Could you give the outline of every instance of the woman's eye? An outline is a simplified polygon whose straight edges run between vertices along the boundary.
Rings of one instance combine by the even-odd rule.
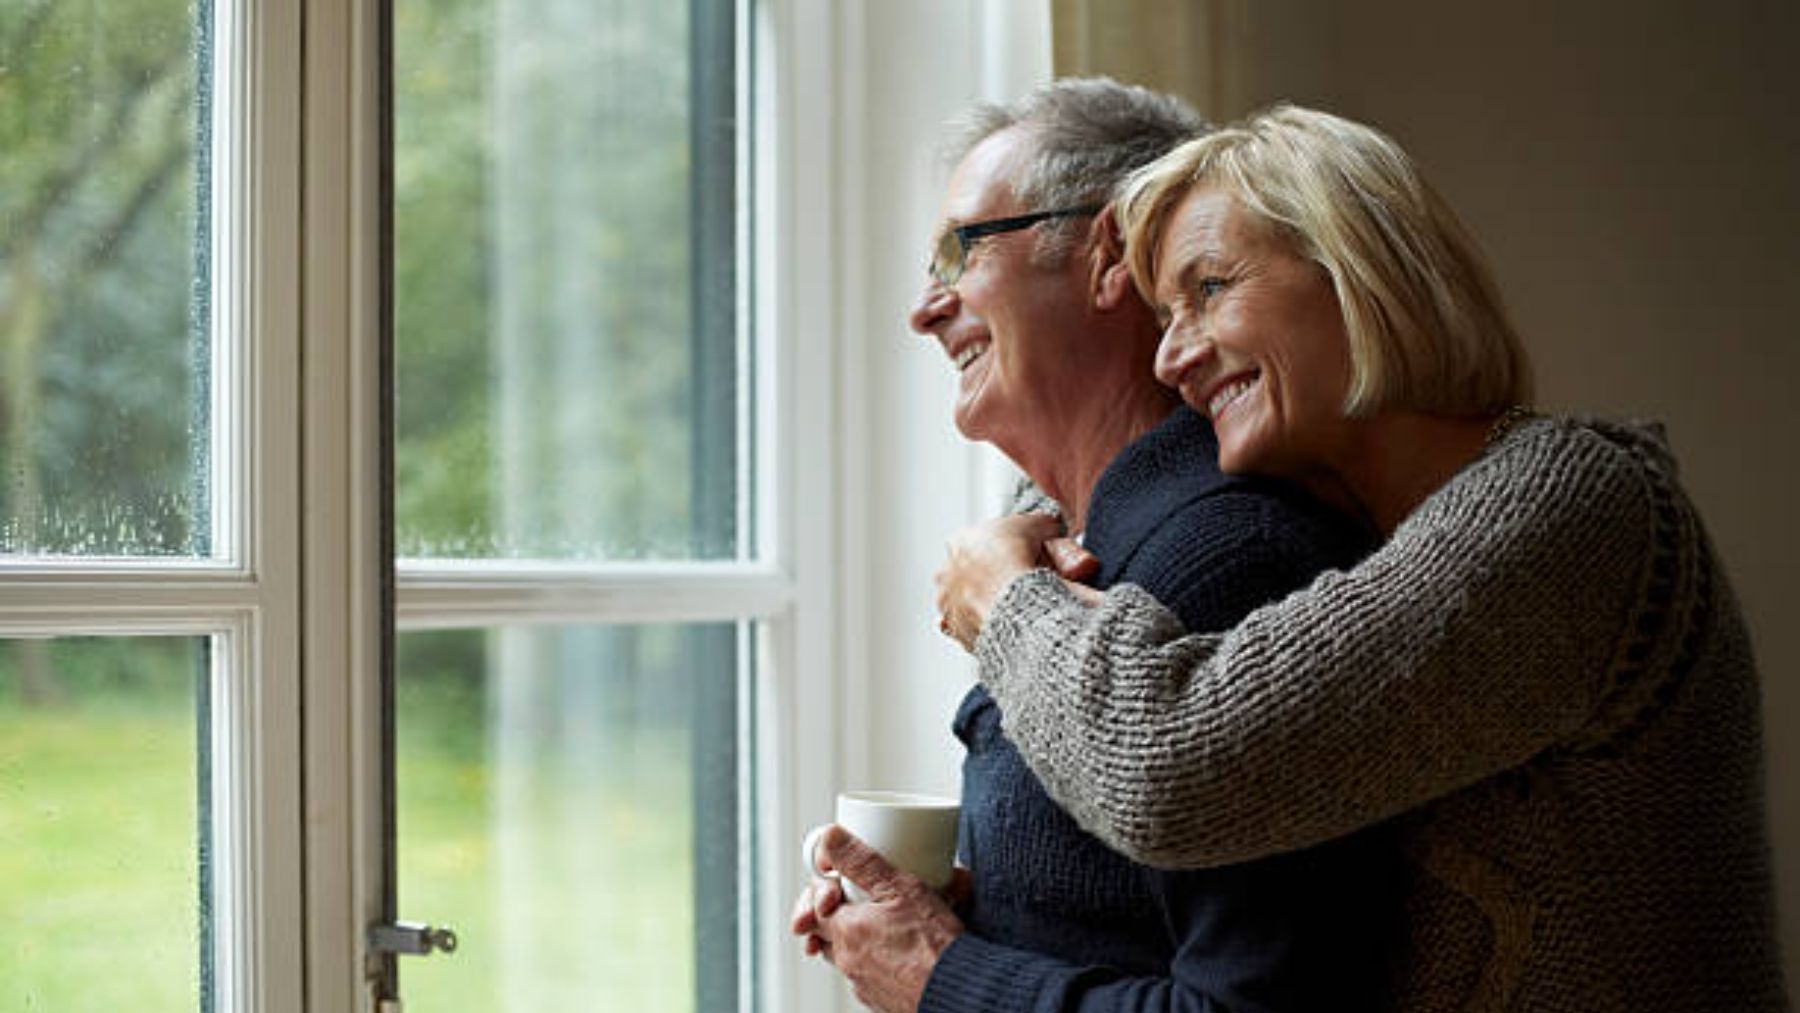
[[[1209,277],[1200,280],[1196,286],[1196,290],[1200,300],[1204,301],[1221,292],[1226,288],[1226,282],[1223,278]]]

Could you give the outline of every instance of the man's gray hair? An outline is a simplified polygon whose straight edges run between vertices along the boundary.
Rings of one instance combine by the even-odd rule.
[[[984,140],[1001,131],[1018,127],[1031,137],[1034,149],[1013,191],[1028,211],[1100,206],[1110,201],[1130,174],[1185,141],[1210,131],[1210,125],[1197,111],[1175,97],[1102,77],[1054,79],[1010,104],[979,103],[952,121],[945,155],[953,166]],[[1043,230],[1046,237],[1071,235],[1077,226],[1067,221],[1052,223]]]

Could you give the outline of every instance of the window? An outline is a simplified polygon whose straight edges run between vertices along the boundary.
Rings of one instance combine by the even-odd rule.
[[[250,131],[252,122],[291,123],[292,78],[249,61],[260,48],[241,7],[140,0],[126,4],[11,3],[0,31],[0,331],[0,727],[0,1008],[292,1009],[301,967],[292,918],[278,926],[266,912],[297,909],[300,878],[295,628],[295,406],[281,379],[295,374],[295,331],[261,300],[283,281],[261,237],[293,231],[279,178],[258,160],[281,130]],[[292,28],[270,15],[255,30]]]
[[[758,535],[754,351],[739,266],[749,239],[738,11],[732,2],[477,0],[397,0],[394,7],[395,530],[401,616],[394,684],[397,912],[455,928],[462,943],[454,957],[403,964],[399,991],[411,1004],[447,1013],[593,1007],[703,1013],[750,1008],[753,997],[752,721],[761,620],[781,593]]]

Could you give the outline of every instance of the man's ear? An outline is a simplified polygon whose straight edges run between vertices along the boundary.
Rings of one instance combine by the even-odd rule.
[[[1090,289],[1095,307],[1102,310],[1115,310],[1137,296],[1124,255],[1124,243],[1114,206],[1108,203],[1095,217],[1092,226],[1094,237],[1091,256]]]

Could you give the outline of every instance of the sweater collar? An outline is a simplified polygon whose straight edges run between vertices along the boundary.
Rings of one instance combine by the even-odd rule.
[[[1162,422],[1127,446],[1108,466],[1096,484],[1088,509],[1084,546],[1103,564],[1096,586],[1109,586],[1127,561],[1168,516],[1186,504],[1237,482],[1218,471],[1216,438],[1207,419],[1187,405],[1179,406]]]

